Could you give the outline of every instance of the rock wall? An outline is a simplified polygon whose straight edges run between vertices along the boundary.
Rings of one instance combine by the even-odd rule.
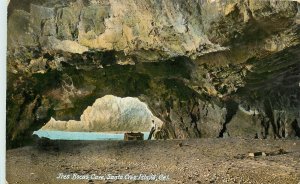
[[[164,122],[156,138],[188,138],[233,136],[267,138],[300,137],[299,103],[300,59],[299,52],[300,48],[299,3],[290,1],[220,0],[211,1],[195,0],[122,1],[114,0],[65,0],[61,1],[37,0],[27,0],[21,1],[12,0],[8,8],[8,45],[7,58],[8,78],[7,101],[7,137],[8,147],[21,146],[30,141],[32,132],[42,127],[52,117],[66,125],[68,120],[81,121],[81,113],[99,98],[109,95],[121,97],[135,97],[148,106],[152,114]],[[242,106],[246,113],[238,108]]]
[[[33,1],[27,10],[12,10],[8,21],[9,29],[8,36],[9,47],[13,48],[26,46],[31,47],[40,47],[45,50],[60,50],[73,53],[81,53],[93,50],[104,51],[111,50],[122,51],[126,54],[137,56],[146,61],[155,61],[177,56],[196,56],[228,49],[233,45],[250,40],[254,34],[262,39],[278,33],[290,26],[298,10],[295,2],[280,1],[276,2],[270,1],[213,1],[185,0],[173,1],[169,0],[157,1],[145,0],[141,1],[137,0],[122,1],[116,0],[107,0],[85,1],[80,0],[76,1]],[[277,46],[272,45],[272,50]]]

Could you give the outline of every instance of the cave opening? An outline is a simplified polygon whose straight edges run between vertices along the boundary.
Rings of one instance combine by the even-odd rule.
[[[147,105],[147,104],[134,97],[125,97],[123,98],[111,95],[105,95],[105,96],[96,100],[93,105],[86,108],[80,117],[80,120],[74,120],[62,121],[52,118],[40,129],[32,133],[40,138],[47,138],[53,140],[124,140],[127,134],[139,133],[143,136],[142,140],[154,139],[156,133],[159,132],[163,124],[161,120],[152,114]]]

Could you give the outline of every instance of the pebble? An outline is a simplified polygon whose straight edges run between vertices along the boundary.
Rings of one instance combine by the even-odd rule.
[[[266,156],[266,153],[264,152],[251,152],[250,154],[249,152],[249,157],[262,156]]]

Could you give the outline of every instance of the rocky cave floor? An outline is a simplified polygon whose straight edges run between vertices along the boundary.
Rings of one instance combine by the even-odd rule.
[[[63,141],[52,143],[45,147],[30,146],[14,149],[7,150],[7,180],[9,184],[16,183],[34,184],[51,183],[152,183],[257,183],[299,184],[300,180],[300,140],[267,140],[251,139],[226,138],[222,139],[201,139],[179,140],[134,141],[125,142],[123,141]],[[136,175],[143,174],[148,175],[152,174],[157,175],[169,176],[169,179],[156,181],[108,180],[87,180],[57,179],[58,173],[85,175],[107,176],[108,174],[115,175],[123,175],[123,178],[127,174]],[[267,155],[251,157],[248,153],[262,152]]]

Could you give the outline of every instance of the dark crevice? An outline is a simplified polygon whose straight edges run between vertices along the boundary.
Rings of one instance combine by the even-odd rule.
[[[295,132],[295,134],[299,139],[300,137],[300,122],[299,122],[295,119],[292,123],[292,127]]]
[[[236,113],[238,109],[238,103],[234,102],[236,101],[231,100],[227,102],[226,101],[226,106],[227,112],[225,120],[225,124],[224,122],[223,127],[219,134],[219,137],[223,137],[223,134],[227,131],[227,127],[226,127],[228,123],[232,120],[233,117]]]

